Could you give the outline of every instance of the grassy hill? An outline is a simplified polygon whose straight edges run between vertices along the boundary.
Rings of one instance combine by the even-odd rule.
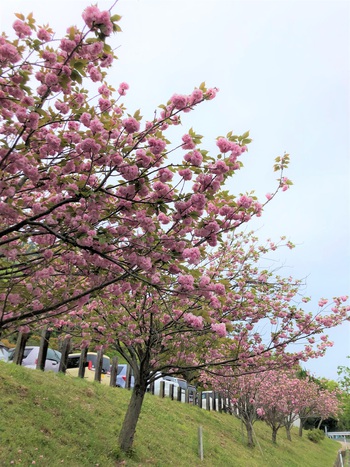
[[[245,446],[245,434],[239,420],[226,414],[212,413],[167,399],[162,399],[147,394],[136,434],[133,453],[130,458],[120,453],[116,441],[130,395],[128,391],[72,378],[68,376],[31,370],[13,365],[0,362],[0,465],[37,465],[54,467],[63,465],[71,467],[90,466],[108,467],[113,466],[148,466],[166,467],[170,466],[245,467],[332,467],[340,447],[340,443],[327,439],[316,445],[305,437],[299,438],[295,429],[292,443],[288,442],[282,428],[279,433],[277,446],[272,444],[270,430],[264,423],[258,422],[254,425],[258,445],[252,450]],[[204,460],[200,461],[198,454],[198,426],[203,428],[204,450]]]

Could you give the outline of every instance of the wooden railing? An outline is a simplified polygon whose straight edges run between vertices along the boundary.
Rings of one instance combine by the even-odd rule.
[[[231,400],[225,399],[220,393],[212,391],[201,392],[194,389],[184,389],[180,387],[176,387],[171,381],[160,381],[159,390],[158,395],[163,398],[168,397],[173,400],[194,405],[209,411],[217,411],[232,414]],[[41,338],[40,347],[36,368],[44,370],[48,347],[51,333],[47,330],[43,330]],[[13,362],[20,365],[22,362],[24,351],[29,335],[20,333],[19,334],[14,355]],[[71,347],[71,340],[68,336],[63,342],[60,350],[62,355],[59,367],[59,372],[65,373],[67,369],[68,358]],[[101,382],[103,351],[97,352],[95,369],[94,381]],[[84,378],[88,349],[84,348],[80,353],[78,377]],[[110,385],[115,388],[118,364],[118,358],[114,356],[111,360],[110,375]],[[132,374],[130,366],[127,364],[127,368],[125,389],[131,389],[131,380]],[[154,395],[154,384],[151,382],[148,392]]]

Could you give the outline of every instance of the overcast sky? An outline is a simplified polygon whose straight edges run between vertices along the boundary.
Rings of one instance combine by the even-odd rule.
[[[192,126],[196,132],[205,136],[203,147],[216,153],[215,138],[232,130],[237,135],[249,130],[253,141],[243,162],[245,167],[230,183],[228,188],[234,193],[256,190],[256,194],[262,198],[275,187],[276,177],[272,170],[274,158],[287,151],[291,156],[291,166],[286,174],[295,185],[276,199],[267,207],[263,217],[253,224],[261,240],[271,237],[277,240],[282,234],[298,245],[295,250],[282,252],[278,258],[286,274],[306,280],[305,295],[311,295],[314,310],[320,297],[330,298],[350,293],[350,191],[349,124],[350,2],[346,1],[152,0],[119,0],[113,11],[123,17],[120,23],[123,31],[112,38],[119,60],[109,73],[108,81],[116,87],[124,80],[131,86],[125,101],[130,114],[140,107],[141,114],[150,119],[158,105],[166,102],[173,93],[189,93],[203,81],[220,89],[216,99],[206,103],[183,118],[182,135]],[[81,12],[90,2],[83,0],[61,0],[57,2],[13,0],[0,5],[1,30],[10,31],[14,12],[33,13],[39,24],[48,23],[59,33],[72,24],[82,25]],[[305,364],[315,375],[336,379],[338,365],[350,365],[350,327],[347,323],[329,332],[335,344],[325,357]],[[97,2],[101,9],[109,9],[113,0]]]

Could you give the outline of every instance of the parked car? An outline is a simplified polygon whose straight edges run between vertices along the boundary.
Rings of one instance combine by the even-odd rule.
[[[202,391],[201,395],[202,399],[202,407],[203,409],[207,409],[207,400],[209,405],[209,410],[214,410],[214,395],[213,391]],[[224,410],[231,410],[230,407],[229,399],[227,398],[223,398],[217,393],[215,393],[215,410],[219,412],[219,404],[221,404],[221,409]]]
[[[120,364],[118,365],[116,381],[116,386],[122,388],[126,388],[127,370],[128,365],[126,364]],[[130,388],[134,388],[134,377],[131,373],[130,382]]]
[[[24,353],[22,362],[22,366],[32,369],[36,369],[39,353],[40,346],[25,346]],[[45,371],[51,371],[58,372],[59,366],[61,359],[61,354],[59,351],[48,348],[45,363]],[[12,362],[14,357],[15,349],[10,349],[8,355],[8,361]]]
[[[177,378],[177,380],[180,386],[184,391],[182,391],[182,395],[181,400],[183,402],[185,402],[185,392],[187,389],[188,393],[188,402],[192,404],[196,396],[196,387],[192,385],[189,384],[186,380],[181,378]]]
[[[213,391],[202,391],[201,395],[202,399],[202,407],[203,409],[207,409],[207,400],[208,402],[210,411],[211,410],[213,410]],[[217,398],[216,400],[216,406],[218,403]]]
[[[97,353],[92,352],[88,352],[86,359],[86,365],[84,377],[85,378],[91,381],[94,381],[95,375],[95,370],[97,358]],[[80,353],[73,353],[68,355],[66,374],[77,377],[78,377],[79,368],[79,364],[81,355]],[[108,385],[110,385],[110,358],[107,356],[103,356],[102,370],[101,375],[101,383]]]
[[[7,346],[3,345],[4,344],[0,343],[0,361],[4,361],[7,362],[8,360],[8,350],[9,350]]]
[[[196,393],[196,389],[195,386],[189,384],[185,379],[176,377],[171,377],[165,376],[164,379],[172,378],[171,379],[171,380],[177,382],[179,386],[182,390],[181,397],[181,402],[185,402],[186,400],[185,391],[188,390],[189,396],[188,395],[189,399],[188,398],[189,403],[192,403],[194,399]]]
[[[164,376],[160,374],[162,373],[157,372],[155,376],[158,378],[154,380],[153,387],[153,391],[155,395],[160,395],[161,382],[163,381],[164,383],[164,395],[168,397],[170,396],[171,386],[172,385],[174,389],[174,397],[177,397],[177,390],[179,386],[180,388],[179,382],[178,382],[176,377],[168,376]]]
[[[179,385],[181,389],[185,390],[188,389],[188,385],[187,381],[181,378],[174,378],[172,379],[176,380]],[[166,376],[165,378],[167,378]]]

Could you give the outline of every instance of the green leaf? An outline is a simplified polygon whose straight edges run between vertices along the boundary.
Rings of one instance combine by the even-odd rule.
[[[82,77],[79,73],[78,71],[74,70],[73,70],[71,74],[71,79],[74,81],[79,82],[77,83],[82,84]]]
[[[47,116],[47,111],[43,109],[39,108],[36,108],[35,111],[37,113],[41,116]]]
[[[140,109],[139,109],[137,110],[136,110],[133,116],[136,120],[138,120],[142,119],[142,117],[140,113]]]
[[[70,40],[74,40],[75,36],[75,26],[74,28],[73,26],[69,28],[69,33],[68,31],[69,37]]]
[[[33,94],[32,93],[32,89],[29,87],[24,85],[20,85],[20,88],[24,91],[29,95]]]
[[[111,53],[112,51],[112,49],[110,45],[106,43],[104,43],[103,51],[106,53]]]
[[[64,74],[61,74],[59,78],[59,82],[62,88],[65,89],[66,89],[69,81],[70,81],[70,77]]]
[[[79,61],[74,62],[74,69],[78,70],[81,75],[86,76],[85,72],[86,64],[87,64],[86,61],[81,61],[77,60]]]

